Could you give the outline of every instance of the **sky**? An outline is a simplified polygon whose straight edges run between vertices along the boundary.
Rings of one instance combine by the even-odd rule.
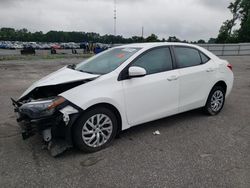
[[[126,37],[137,36],[141,36],[142,32],[142,27],[144,27],[144,37],[149,36],[152,32],[161,38],[167,38],[170,36],[176,36],[181,39],[190,41],[202,39],[207,40],[212,37],[216,37],[221,26],[224,21],[231,18],[230,12],[227,8],[231,0],[116,0],[117,14],[117,34]],[[51,30],[64,31],[75,31],[96,32],[102,35],[107,34],[114,34],[114,0],[0,0],[0,27],[12,27],[17,29],[26,28],[31,31],[41,31],[46,32]]]

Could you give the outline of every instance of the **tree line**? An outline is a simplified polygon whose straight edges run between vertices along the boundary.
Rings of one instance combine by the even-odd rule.
[[[216,43],[233,43],[246,42],[250,42],[250,0],[234,0],[234,2],[231,2],[228,8],[232,14],[232,19],[226,20],[223,24],[220,29],[219,34],[216,40]]]
[[[167,39],[163,38],[164,39],[159,39],[158,35],[152,34],[145,38],[141,36],[133,36],[129,38],[124,38],[123,36],[119,35],[116,36],[112,35],[101,35],[97,33],[91,32],[78,32],[72,31],[74,32],[56,31],[50,31],[46,33],[44,33],[41,31],[37,32],[33,32],[33,33],[24,28],[19,30],[12,28],[0,28],[0,41],[12,41],[35,42],[74,42],[78,43],[85,42],[96,42],[109,44],[113,43],[114,44],[135,43],[146,42],[185,42],[187,43],[188,41],[179,39],[175,36],[171,36]],[[202,40],[191,42],[192,43],[205,43],[205,41],[201,39]]]
[[[17,30],[13,28],[1,28],[0,31],[0,41],[21,41],[30,42],[34,41],[39,42],[74,42],[78,43],[83,42],[97,42],[110,44],[111,43],[124,43],[145,42],[153,42],[162,41],[154,34],[152,34],[146,38],[145,38],[138,36],[134,36],[130,38],[124,38],[123,36],[117,35],[118,36],[110,35],[101,35],[97,33],[91,32],[78,32],[72,31],[74,32],[56,31],[50,31],[46,33],[44,33],[41,31],[37,32],[33,32],[33,33],[24,28],[24,29]]]

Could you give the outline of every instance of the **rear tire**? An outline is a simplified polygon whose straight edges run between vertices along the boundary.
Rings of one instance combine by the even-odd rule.
[[[213,116],[218,114],[222,109],[224,105],[225,99],[225,93],[226,93],[223,87],[219,86],[215,86],[211,91],[208,97],[206,104],[204,108],[204,111],[209,115]]]
[[[75,145],[81,150],[88,153],[92,152],[96,152],[108,146],[112,141],[116,135],[117,131],[117,119],[113,112],[110,110],[104,107],[97,107],[85,112],[84,113],[78,120],[73,128],[73,140]]]

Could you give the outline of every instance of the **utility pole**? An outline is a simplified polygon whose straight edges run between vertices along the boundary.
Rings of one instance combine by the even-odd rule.
[[[117,12],[116,7],[116,0],[114,0],[114,36],[116,36],[116,17],[117,19],[116,12],[117,14],[116,10]]]
[[[144,36],[144,27],[142,25],[142,39]]]

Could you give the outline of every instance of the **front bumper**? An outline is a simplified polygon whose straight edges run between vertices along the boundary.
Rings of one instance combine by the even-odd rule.
[[[17,122],[19,125],[21,129],[22,135],[22,137],[24,140],[36,134],[36,133],[40,133],[40,134],[45,130],[49,129],[56,130],[60,132],[64,129],[63,120],[63,115],[58,113],[54,114],[51,116],[41,118],[37,119],[33,119],[29,118],[24,114],[21,113],[19,109],[20,108],[15,108],[14,110],[16,114],[17,118]],[[57,137],[55,136],[59,134],[54,131],[53,130],[54,137]],[[60,129],[61,126],[62,130],[58,130],[56,129]]]
[[[28,114],[23,113],[20,109],[21,105],[18,106],[17,104],[13,103],[15,112],[17,117],[17,121],[21,129],[21,133],[24,140],[38,133],[42,135],[44,140],[47,144],[50,151],[53,147],[51,146],[56,143],[60,143],[61,145],[53,148],[56,148],[54,152],[52,149],[51,155],[56,156],[72,146],[72,127],[78,118],[80,114],[80,109],[67,101],[62,105],[56,108],[53,114],[49,116],[38,118],[31,118],[26,115]],[[47,132],[51,136],[45,136]]]

